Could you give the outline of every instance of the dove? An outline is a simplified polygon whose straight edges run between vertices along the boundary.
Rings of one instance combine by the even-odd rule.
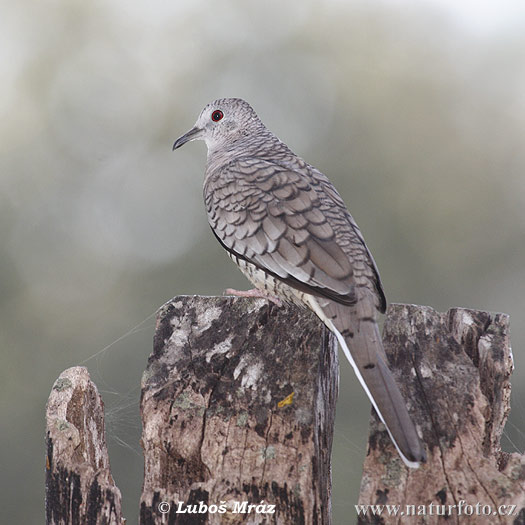
[[[217,240],[255,288],[248,291],[227,290],[228,293],[250,297],[264,297],[278,304],[288,302],[311,309],[335,335],[344,354],[350,363],[404,463],[409,467],[416,468],[427,459],[425,450],[409,414],[404,400],[389,369],[377,322],[378,314],[385,312],[387,303],[377,267],[360,230],[334,186],[324,174],[296,155],[263,124],[252,107],[244,100],[237,98],[221,98],[205,106],[192,129],[175,141],[174,150],[193,140],[204,140],[208,150],[204,186],[204,198],[209,224]]]

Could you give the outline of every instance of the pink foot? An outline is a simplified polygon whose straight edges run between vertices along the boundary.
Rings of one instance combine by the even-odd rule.
[[[224,294],[237,296],[242,297],[263,298],[268,300],[280,307],[283,305],[282,301],[276,296],[270,294],[270,293],[260,290],[256,288],[249,290],[245,291],[241,291],[229,288],[224,291]]]

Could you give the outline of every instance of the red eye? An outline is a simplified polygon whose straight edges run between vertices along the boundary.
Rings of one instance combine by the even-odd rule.
[[[212,114],[212,116],[211,117],[214,122],[216,122],[222,119],[224,115],[223,116],[223,112],[219,110],[215,110]]]

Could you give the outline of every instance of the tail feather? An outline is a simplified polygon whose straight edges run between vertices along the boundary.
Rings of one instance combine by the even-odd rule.
[[[425,450],[409,414],[404,400],[386,363],[386,356],[375,318],[376,308],[373,298],[367,297],[366,289],[354,307],[345,306],[330,300],[305,295],[306,302],[336,336],[345,355],[352,366],[363,388],[367,394],[379,417],[384,424],[400,456],[408,467],[415,468],[427,460]]]
[[[426,462],[426,453],[409,414],[404,400],[386,363],[386,358],[377,324],[372,316],[366,315],[358,308],[354,308],[352,313],[349,308],[332,303],[328,306],[323,304],[324,321],[336,336],[341,347],[346,357],[352,366],[363,388],[367,394],[379,417],[384,424],[399,454],[407,466],[413,468],[418,468],[421,462]]]
[[[426,454],[409,415],[400,392],[383,360],[378,356],[374,372],[367,370],[364,374],[354,359],[345,339],[332,323],[332,328],[346,357],[352,366],[363,388],[367,394],[379,417],[384,424],[399,454],[407,466],[413,468],[418,468],[421,462],[426,462]]]

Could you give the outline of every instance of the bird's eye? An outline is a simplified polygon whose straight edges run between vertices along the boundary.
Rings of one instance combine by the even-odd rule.
[[[214,122],[216,122],[222,119],[224,115],[223,116],[223,112],[219,110],[214,110],[211,117]]]

